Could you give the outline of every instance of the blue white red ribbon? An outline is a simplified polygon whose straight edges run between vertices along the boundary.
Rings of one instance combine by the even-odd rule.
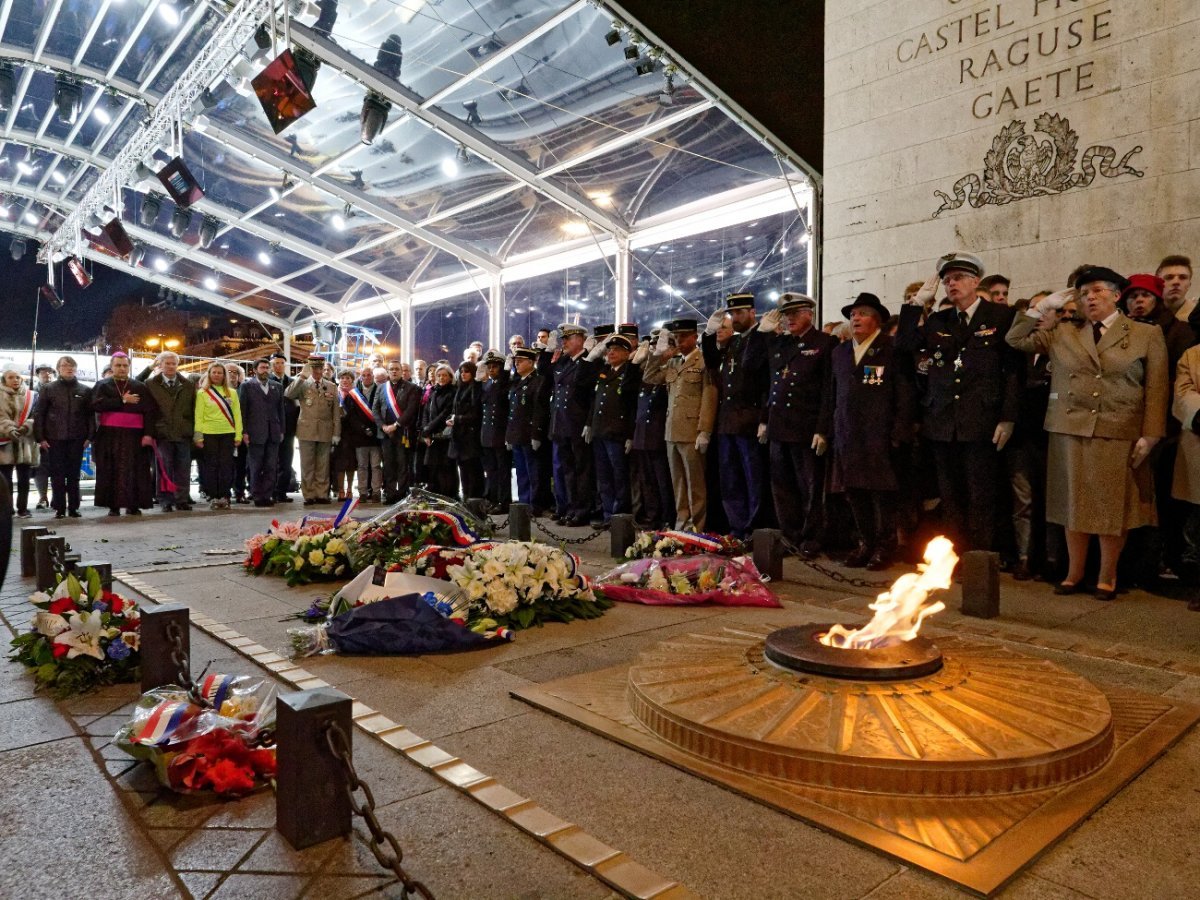
[[[195,716],[199,711],[197,707],[185,701],[162,701],[156,705],[138,733],[132,737],[133,743],[140,744],[157,745],[169,742],[171,735],[187,720]]]
[[[208,674],[204,679],[201,685],[200,695],[215,709],[219,711],[224,702],[228,697],[238,677],[231,675]]]
[[[342,523],[356,507],[358,503],[358,498],[352,495],[345,501],[333,522],[333,528],[335,529],[341,525]]]

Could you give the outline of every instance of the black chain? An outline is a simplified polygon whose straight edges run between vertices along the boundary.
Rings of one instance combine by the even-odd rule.
[[[601,533],[602,529],[597,528],[593,528],[591,532],[580,538],[569,538],[556,534],[542,523],[539,519],[531,517],[532,524],[541,532],[555,541],[563,544],[574,545],[580,545],[588,542]]]
[[[183,646],[183,634],[177,622],[171,621],[166,625],[166,635],[171,645],[170,658],[176,668],[180,686],[185,688],[191,695],[196,696],[196,686],[190,674],[191,665],[189,657]]]
[[[803,564],[836,582],[847,584],[853,586],[867,588],[880,588],[889,587],[894,583],[890,580],[874,581],[847,576],[835,570],[826,567],[814,561],[802,560]]]
[[[67,575],[65,559],[66,552],[71,548],[65,542],[62,548],[52,545],[48,548],[48,555],[53,569],[58,581],[65,580]]]
[[[381,866],[392,871],[399,880],[403,889],[403,897],[407,898],[414,893],[428,900],[433,900],[433,895],[423,883],[412,878],[403,867],[403,851],[396,837],[381,826],[375,814],[375,802],[370,787],[360,779],[355,769],[346,734],[336,722],[330,721],[325,728],[325,737],[331,753],[341,762],[346,776],[346,792],[352,811],[364,821],[370,833],[369,848]],[[355,795],[356,790],[363,793],[363,802],[359,803]]]

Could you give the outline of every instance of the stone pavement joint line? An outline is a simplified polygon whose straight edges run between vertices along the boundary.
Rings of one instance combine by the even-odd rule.
[[[698,896],[687,888],[644,867],[619,850],[608,846],[576,825],[560,819],[531,800],[513,792],[492,778],[358,700],[354,700],[351,717],[357,729],[391,748],[449,786],[461,792],[627,897],[650,900],[690,900]],[[327,682],[270,650],[207,616],[194,615],[190,623],[300,690],[328,686]],[[112,577],[158,605],[177,602],[134,576],[145,572],[114,572]]]

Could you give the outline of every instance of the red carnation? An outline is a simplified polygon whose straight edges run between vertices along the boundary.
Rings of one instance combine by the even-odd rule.
[[[49,607],[49,612],[60,615],[66,612],[74,612],[77,608],[76,603],[68,596],[52,601]]]
[[[102,592],[101,600],[109,605],[110,612],[114,614],[121,614],[125,605],[125,601],[120,596],[108,591]]]
[[[65,644],[54,643],[51,646],[53,657],[57,659],[66,655],[71,648]]]
[[[240,766],[230,759],[224,758],[218,761],[207,770],[207,780],[218,794],[225,795],[236,795],[248,793],[254,789],[255,785],[253,772],[249,767]]]
[[[263,554],[261,547],[255,547],[252,552],[250,560],[251,566],[257,568],[262,564]]]

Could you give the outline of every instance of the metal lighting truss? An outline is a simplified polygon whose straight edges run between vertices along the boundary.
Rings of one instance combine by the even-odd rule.
[[[240,0],[224,17],[204,46],[198,50],[189,66],[157,105],[149,119],[125,145],[38,252],[42,261],[58,253],[72,253],[80,242],[79,234],[83,223],[93,214],[100,214],[105,205],[112,204],[122,189],[136,179],[136,167],[165,143],[175,144],[175,132],[200,94],[224,74],[261,22],[273,13],[274,0]]]

